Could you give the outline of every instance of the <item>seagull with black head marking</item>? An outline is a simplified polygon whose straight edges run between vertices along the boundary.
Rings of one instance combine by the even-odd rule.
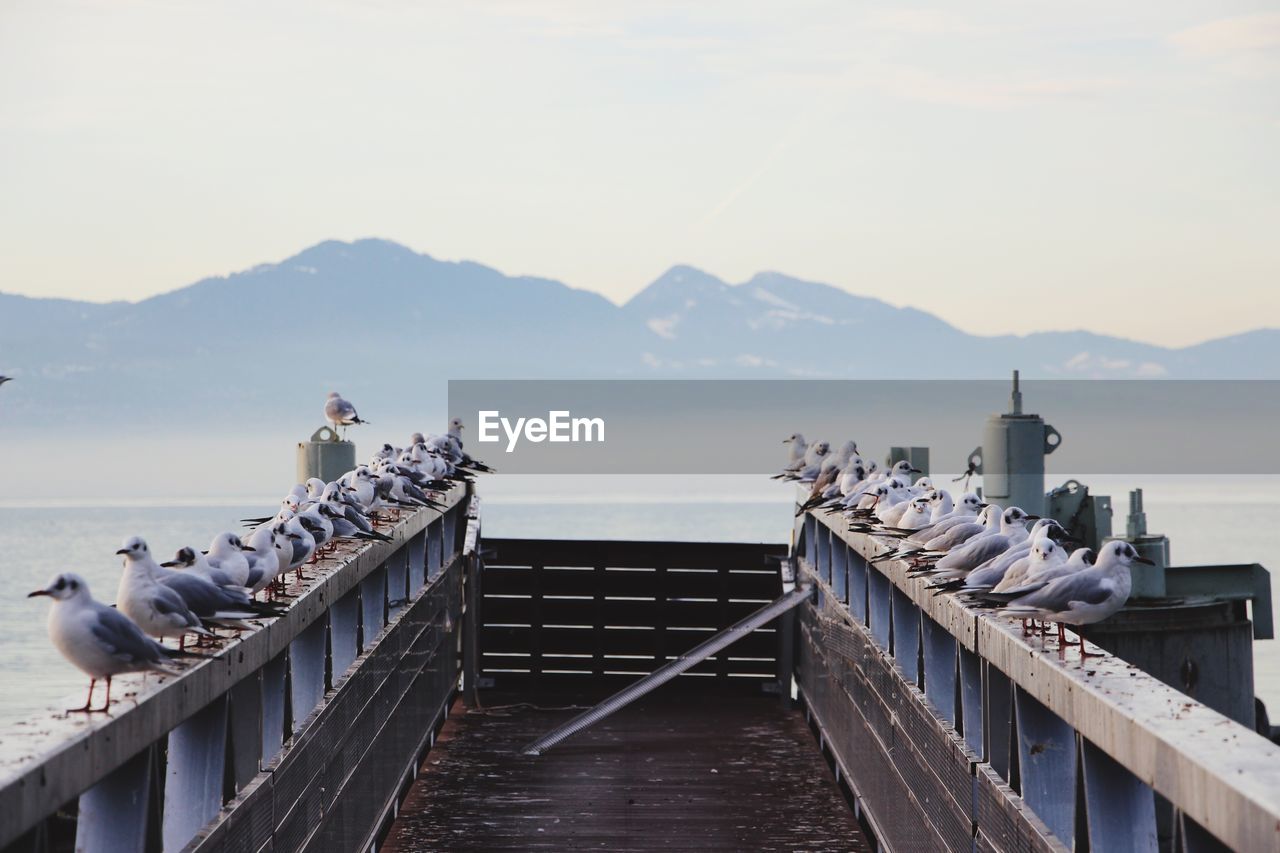
[[[1018,507],[1009,507],[1000,514],[998,532],[985,532],[971,538],[958,548],[954,548],[934,564],[933,569],[948,577],[958,577],[963,576],[992,558],[1004,553],[1011,547],[1021,544],[1028,536],[1025,522],[1039,518],[1027,513]]]
[[[72,664],[90,677],[88,697],[83,708],[68,709],[73,712],[108,711],[112,678],[122,673],[152,671],[177,674],[168,661],[173,658],[197,656],[180,650],[166,648],[145,635],[142,630],[123,613],[94,600],[84,577],[69,572],[56,575],[46,587],[29,593],[28,597],[49,597],[52,601],[47,623],[50,639],[57,650]],[[101,708],[92,709],[93,691],[97,681],[106,679],[106,694]]]
[[[205,637],[216,636],[202,626],[201,621],[177,592],[159,582],[158,575],[161,569],[152,557],[146,542],[139,536],[127,538],[116,554],[124,556],[124,569],[117,592],[117,608],[146,633],[155,638],[178,637],[180,649],[185,646],[186,634],[192,633]]]
[[[1119,611],[1127,601],[1132,589],[1131,564],[1136,562],[1152,565],[1153,561],[1138,554],[1133,545],[1121,539],[1103,544],[1094,565],[1045,583],[1040,588],[1010,600],[1000,611],[1001,615],[1013,616],[1025,619],[1038,618],[1059,624],[1059,641],[1066,643],[1062,625],[1082,626],[1101,622]],[[1080,648],[1082,661],[1088,655],[1082,638]]]

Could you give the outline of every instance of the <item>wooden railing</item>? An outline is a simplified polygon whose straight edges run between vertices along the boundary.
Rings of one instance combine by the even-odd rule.
[[[459,671],[456,649],[461,623],[463,546],[468,524],[467,490],[457,485],[442,498],[447,509],[407,511],[387,532],[391,542],[346,543],[315,566],[285,614],[233,640],[177,677],[120,677],[116,695],[132,692],[134,701],[113,706],[111,715],[52,715],[3,732],[0,753],[0,844],[6,851],[75,848],[79,850],[327,850],[368,848],[415,770],[456,689]]]
[[[938,595],[902,561],[868,562],[889,548],[865,534],[850,532],[842,515],[810,512],[798,519],[796,554],[803,576],[820,588],[816,603],[804,609],[797,680],[815,726],[854,793],[862,814],[891,849],[1078,849],[1087,844],[1091,850],[1280,850],[1280,747],[1095,646],[1083,662],[1077,649],[1059,650],[1056,638],[1024,637],[1017,622],[972,609],[952,595]]]

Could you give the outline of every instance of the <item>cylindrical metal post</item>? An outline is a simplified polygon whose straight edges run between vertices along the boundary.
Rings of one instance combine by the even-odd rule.
[[[332,482],[356,467],[356,449],[353,443],[339,438],[336,432],[330,427],[323,427],[314,432],[309,441],[297,443],[297,482],[303,482],[312,477],[316,477],[327,482]]]
[[[1005,507],[1018,506],[1030,514],[1043,515],[1045,511],[1045,472],[1044,457],[1057,449],[1061,442],[1061,435],[1038,415],[1023,413],[1018,371],[1014,371],[1011,405],[1008,413],[991,415],[986,421],[979,471],[983,477],[984,498]]]

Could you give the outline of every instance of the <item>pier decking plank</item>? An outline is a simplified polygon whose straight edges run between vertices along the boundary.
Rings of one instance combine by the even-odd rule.
[[[402,807],[383,849],[389,851],[444,850],[650,850],[867,851],[871,850],[800,714],[782,712],[775,698],[744,690],[673,685],[643,699],[539,758],[521,755],[520,748],[577,712],[603,696],[540,694],[536,705],[518,704],[527,696],[482,694],[487,709],[469,712],[458,703]]]

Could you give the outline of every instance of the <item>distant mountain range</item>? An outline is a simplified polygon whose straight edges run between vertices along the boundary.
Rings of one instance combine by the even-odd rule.
[[[200,282],[135,303],[91,303],[0,294],[0,373],[17,378],[0,391],[0,424],[105,428],[119,422],[224,427],[273,424],[286,406],[316,409],[329,389],[341,390],[370,411],[389,406],[407,411],[428,395],[440,395],[448,378],[1001,378],[1016,366],[1031,378],[1277,378],[1280,374],[1280,329],[1263,329],[1175,350],[1081,331],[986,337],[966,334],[933,315],[770,271],[735,286],[689,266],[674,267],[621,307],[594,293],[541,278],[509,277],[477,263],[440,261],[385,240],[326,241],[282,262]]]

